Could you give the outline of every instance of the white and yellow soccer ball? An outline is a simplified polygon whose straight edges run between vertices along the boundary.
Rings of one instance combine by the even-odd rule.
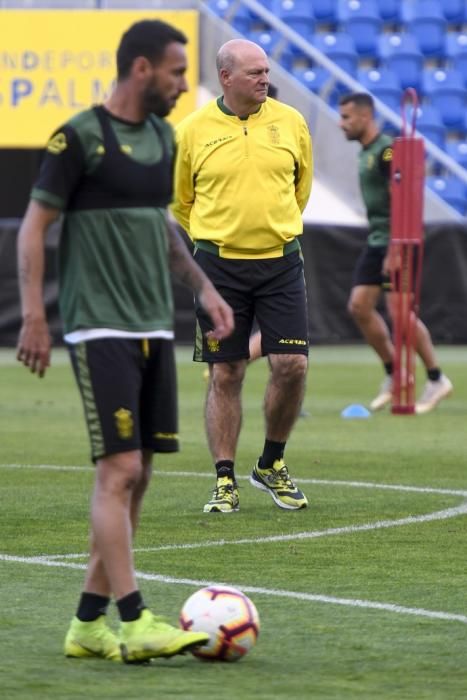
[[[199,658],[208,660],[229,661],[236,661],[249,652],[255,645],[259,634],[260,626],[259,616],[256,608],[252,601],[241,591],[233,587],[218,585],[213,585],[201,589],[190,596],[183,605],[180,615],[180,625],[184,630],[201,631],[209,633],[210,637],[208,644],[194,650],[193,654]]]

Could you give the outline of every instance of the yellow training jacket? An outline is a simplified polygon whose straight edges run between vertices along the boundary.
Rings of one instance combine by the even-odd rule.
[[[283,256],[283,246],[303,232],[302,212],[310,195],[312,176],[312,150],[310,133],[303,117],[296,109],[269,97],[258,111],[245,119],[240,119],[224,106],[222,98],[212,101],[183,120],[176,129],[177,153],[172,213],[194,241],[206,240],[218,245],[221,258],[271,258]]]

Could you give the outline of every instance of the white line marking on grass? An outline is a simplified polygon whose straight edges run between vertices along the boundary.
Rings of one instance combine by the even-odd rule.
[[[359,599],[343,598],[292,591],[251,586],[229,582],[228,584],[239,588],[246,593],[285,598],[358,608],[378,610],[391,613],[455,622],[467,623],[467,616],[462,614],[450,613],[398,605],[390,603],[383,603]],[[0,561],[78,570],[86,570],[86,565],[67,562],[49,561],[41,557],[22,557],[0,554]],[[195,587],[202,587],[210,585],[227,585],[225,582],[217,582],[209,580],[200,580],[184,578],[178,578],[156,574],[152,574],[136,571],[137,578],[166,584],[187,585]]]
[[[162,545],[153,547],[135,548],[134,553],[197,549],[233,545],[264,544],[271,543],[313,539],[324,537],[383,529],[447,519],[467,514],[467,501],[459,506],[418,516],[410,516],[396,520],[386,520],[358,525],[352,525],[315,531],[308,531],[295,533],[288,535],[273,535],[264,537],[246,538],[231,540],[222,539],[218,540],[192,543]],[[64,560],[88,557],[88,553],[72,553],[63,555],[41,555],[38,559],[50,560],[59,559]]]
[[[296,478],[295,481],[306,484],[337,486],[357,488],[363,488],[389,490],[403,491],[421,493],[427,493],[451,495],[467,497],[467,490],[438,488],[434,487],[420,487],[408,485],[394,484],[382,484],[375,482],[345,481],[339,480],[328,480],[309,478]],[[84,471],[95,472],[95,467],[79,465],[68,465],[70,466],[42,464],[37,465],[13,463],[9,464],[0,464],[0,468],[17,469],[39,469],[55,471]],[[153,471],[155,476],[168,476],[206,478],[213,478],[213,472],[158,471],[157,468]],[[240,475],[235,477],[239,480],[249,480],[249,475],[244,476]]]
[[[135,552],[143,552],[199,548],[238,544],[259,544],[307,539],[397,527],[452,518],[467,514],[467,501],[458,506],[418,516],[410,516],[396,520],[384,520],[358,525],[353,525],[317,531],[302,532],[289,535],[276,535],[260,538],[246,538],[232,541],[222,540],[200,543],[165,545],[158,547],[136,549]],[[343,598],[250,586],[241,585],[237,586],[246,592],[307,601],[378,610],[393,613],[449,621],[456,621],[467,625],[467,616],[463,615],[403,606],[394,604],[347,598]],[[372,483],[373,482],[349,482],[332,480],[302,479],[303,483],[359,488],[380,489],[467,497],[467,491],[460,490]],[[44,555],[33,557],[23,557],[0,554],[0,561],[20,563],[77,570],[86,570],[87,564],[71,563],[70,559],[87,557],[87,554],[51,555]],[[200,587],[212,584],[212,581],[202,580],[182,579],[137,571],[138,578],[151,581]],[[61,471],[93,471],[93,468],[84,466],[32,465],[9,464],[0,466],[4,468],[20,468],[47,469]],[[208,477],[212,479],[212,474],[187,472],[157,472],[162,476]],[[238,477],[244,479],[249,477]]]
[[[148,548],[136,548],[134,552],[150,552],[209,548],[230,545],[261,544],[301,540],[371,531],[421,523],[443,520],[467,514],[467,501],[458,506],[417,516],[409,516],[395,520],[385,520],[322,530],[301,532],[288,535],[273,535],[265,537],[230,540],[221,539],[213,541],[179,544],[162,545]],[[333,480],[303,479],[302,482],[323,485],[390,490],[406,492],[427,493],[467,497],[467,491],[460,490],[410,486],[394,484],[379,484],[374,482],[342,481]],[[30,465],[11,464],[2,466],[8,468],[35,468],[61,470],[94,470],[90,467],[78,466],[63,467],[58,465]],[[45,555],[34,557],[38,561],[45,561],[79,559],[88,558],[88,553],[69,553],[71,554]],[[211,477],[212,474],[187,472],[157,472],[163,476],[182,476]],[[245,476],[236,478],[245,479],[249,478]]]

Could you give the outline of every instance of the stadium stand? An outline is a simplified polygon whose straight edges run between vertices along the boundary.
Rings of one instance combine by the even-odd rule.
[[[451,141],[447,143],[446,148],[447,153],[451,157],[464,168],[467,169],[467,141],[463,140],[461,141]]]
[[[467,211],[467,190],[465,185],[456,178],[451,176],[441,176],[428,176],[426,179],[426,185],[435,192],[446,202],[462,215],[465,215]]]
[[[453,69],[447,71],[443,69],[435,68],[428,68],[424,70],[422,80],[422,92],[432,105],[439,110],[444,125],[448,128],[462,130],[464,127],[464,118],[467,102],[467,91],[465,87],[461,73]]]
[[[315,30],[315,18],[313,8],[313,4],[307,0],[276,0],[271,4],[271,9],[275,15],[285,23],[292,29],[305,38],[311,41]]]
[[[383,67],[381,69],[371,68],[360,69],[357,75],[358,81],[371,93],[377,98],[383,101],[385,104],[396,112],[399,111],[401,103],[401,86],[399,78],[393,71]]]
[[[313,5],[313,10],[316,22],[321,25],[325,25],[329,28],[336,28],[338,21],[338,3],[334,0],[314,0]]]
[[[376,0],[376,5],[378,6],[379,14],[386,26],[391,25],[391,27],[398,26],[401,22],[401,7],[402,3],[398,0]]]
[[[467,88],[467,34],[463,32],[452,32],[447,34],[446,39],[446,58],[448,63],[447,65],[461,73],[465,85]]]
[[[339,16],[341,24],[345,27],[345,31],[352,37],[355,49],[361,57],[365,57],[376,58],[378,54],[378,39],[382,30],[383,20],[381,19],[377,5],[373,0],[348,0],[341,5]]]
[[[444,124],[440,113],[438,109],[428,104],[424,104],[418,108],[416,124],[418,131],[425,137],[441,149],[445,148],[447,136],[447,130]]]
[[[359,58],[352,37],[343,32],[333,32],[322,34],[315,34],[312,40],[313,45],[330,59],[343,70],[351,75],[355,75],[357,69]]]
[[[402,88],[412,87],[419,91],[421,85],[421,76],[424,63],[424,58],[419,48],[418,43],[415,37],[409,34],[399,33],[392,34],[381,34],[379,44],[379,61],[380,65],[384,65],[398,75]]]
[[[443,12],[442,3],[435,0],[415,0],[415,2],[403,4],[403,8],[407,8],[405,25],[407,31],[414,36],[423,55],[427,57],[444,58],[445,40],[445,35],[447,27],[447,21]]]
[[[459,25],[463,24],[466,20],[466,16],[467,6],[465,0],[443,0],[442,5],[443,12],[446,19],[449,24],[454,25]]]

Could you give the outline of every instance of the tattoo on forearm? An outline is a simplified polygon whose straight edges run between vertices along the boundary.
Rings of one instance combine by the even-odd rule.
[[[18,274],[19,280],[21,284],[25,285],[29,284],[31,275],[30,276],[31,268],[29,257],[25,255],[20,262],[18,268]]]
[[[176,231],[169,229],[169,257],[171,270],[178,280],[182,283],[197,291],[202,287],[202,273],[194,261],[182,239]]]

